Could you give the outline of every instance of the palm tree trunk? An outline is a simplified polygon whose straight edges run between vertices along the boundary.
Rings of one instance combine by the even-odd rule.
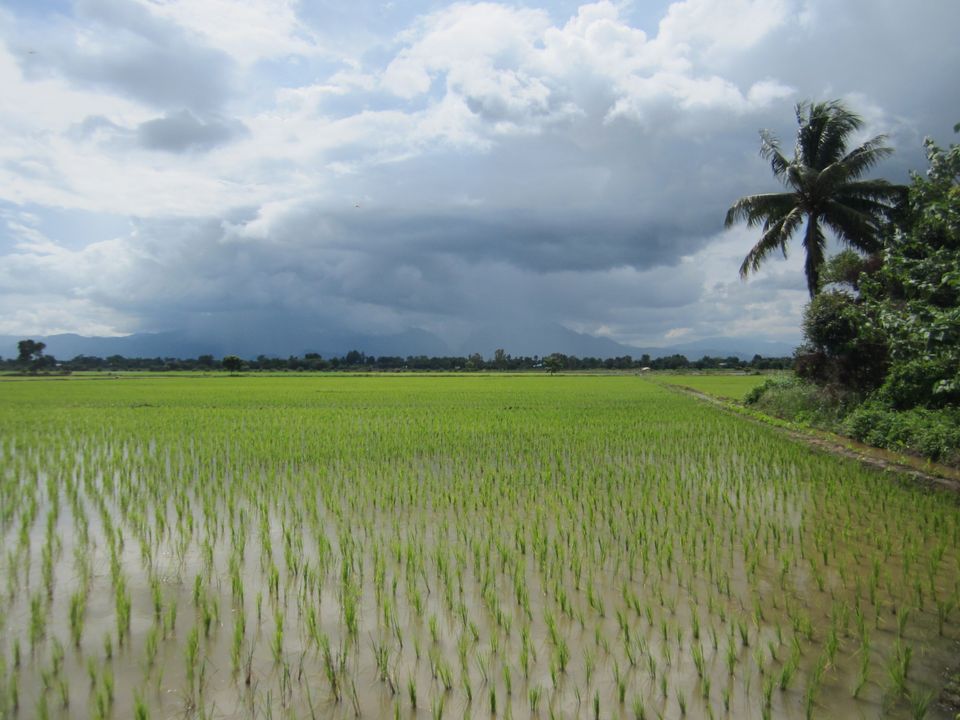
[[[808,217],[803,243],[806,254],[805,271],[810,297],[812,298],[820,291],[820,271],[825,260],[825,238],[821,229],[819,216],[810,213]]]

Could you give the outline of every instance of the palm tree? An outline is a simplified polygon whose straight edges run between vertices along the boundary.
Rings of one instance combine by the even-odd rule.
[[[822,226],[828,227],[844,245],[869,253],[879,251],[881,226],[893,209],[893,203],[902,196],[903,188],[881,180],[859,180],[863,174],[892,151],[883,135],[872,138],[850,152],[846,150],[849,136],[864,125],[862,119],[850,111],[839,100],[820,103],[801,102],[795,107],[799,127],[793,160],[788,160],[782,153],[778,139],[768,131],[761,131],[761,157],[770,160],[772,172],[787,188],[786,192],[751,195],[739,199],[727,212],[725,224],[728,228],[743,219],[750,228],[762,224],[763,234],[745,258],[740,268],[741,278],[757,270],[771,252],[779,248],[786,257],[788,241],[804,222],[803,246],[806,253],[805,272],[811,298],[820,290],[820,269],[824,265],[826,240]]]

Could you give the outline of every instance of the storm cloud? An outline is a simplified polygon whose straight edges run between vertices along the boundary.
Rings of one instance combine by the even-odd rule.
[[[921,138],[928,133],[948,141],[960,54],[948,31],[960,21],[960,8],[949,2],[928,3],[922,14],[889,1],[830,4],[823,0],[683,0],[659,5],[467,3],[393,7],[362,3],[352,17],[291,3],[248,0],[234,18],[216,0],[122,2],[83,0],[71,5],[0,10],[0,79],[7,89],[0,120],[0,333],[126,332],[174,329],[208,321],[235,324],[254,317],[386,333],[422,327],[456,344],[480,326],[559,323],[574,330],[645,345],[720,335],[795,340],[805,295],[799,249],[744,283],[736,276],[740,260],[755,239],[745,228],[721,229],[725,209],[740,195],[777,188],[758,152],[758,129],[770,128],[792,145],[795,101],[841,97],[868,122],[862,137],[886,132],[897,153],[876,172],[898,182],[923,165]]]
[[[213,118],[205,121],[198,118],[188,111],[184,110],[178,113],[169,114],[163,117],[141,123],[137,129],[138,141],[144,148],[172,152],[182,152],[194,150],[207,150],[226,143],[248,132],[246,128],[240,121],[226,121],[219,118]]]

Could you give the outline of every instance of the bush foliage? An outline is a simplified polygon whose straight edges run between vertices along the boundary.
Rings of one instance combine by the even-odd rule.
[[[759,388],[748,401],[776,414],[845,430],[854,438],[885,448],[916,451],[931,458],[957,462],[960,457],[960,230],[960,146],[953,144],[946,151],[928,139],[925,143],[929,168],[925,175],[914,174],[906,202],[888,228],[882,252],[867,258],[847,250],[831,259],[823,274],[825,284],[806,308],[803,323],[805,343],[798,351],[796,361],[798,381],[769,383]]]

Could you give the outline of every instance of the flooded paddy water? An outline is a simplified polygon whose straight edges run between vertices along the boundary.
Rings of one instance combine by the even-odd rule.
[[[5,381],[0,390],[0,717],[421,718],[451,717],[663,718],[952,717],[936,700],[946,671],[960,660],[960,508],[954,496],[902,485],[893,477],[821,453],[635,377],[275,377]]]

